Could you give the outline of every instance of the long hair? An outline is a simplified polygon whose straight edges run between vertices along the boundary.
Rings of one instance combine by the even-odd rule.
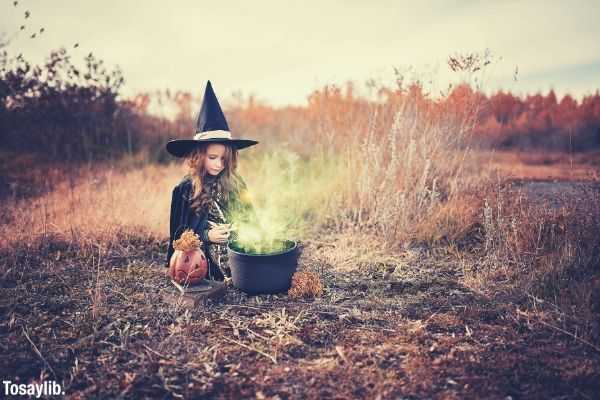
[[[204,184],[205,176],[209,173],[205,170],[204,163],[208,146],[210,143],[202,143],[187,156],[186,161],[188,169],[188,174],[192,181],[191,208],[199,215],[203,209],[207,210],[208,203],[212,200]],[[225,201],[228,201],[230,192],[236,188],[238,183],[236,170],[237,166],[238,151],[235,147],[225,144],[224,164],[224,168],[217,178],[217,190],[223,194]]]

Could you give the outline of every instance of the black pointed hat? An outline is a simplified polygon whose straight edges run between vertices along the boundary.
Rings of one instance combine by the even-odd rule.
[[[257,141],[246,139],[236,139],[232,138],[230,130],[209,79],[207,83],[202,105],[198,117],[196,128],[196,133],[192,139],[174,140],[169,141],[166,146],[168,152],[177,157],[184,157],[201,143],[220,143],[232,145],[239,150],[259,143]]]

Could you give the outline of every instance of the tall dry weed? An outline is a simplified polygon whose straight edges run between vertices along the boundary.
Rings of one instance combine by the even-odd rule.
[[[471,162],[468,140],[473,114],[465,114],[460,118],[450,116],[429,102],[422,101],[418,95],[400,92],[393,99],[381,104],[374,104],[362,117],[368,120],[365,132],[337,132],[338,140],[337,153],[324,146],[327,157],[338,159],[339,180],[343,181],[342,190],[331,195],[340,198],[338,218],[346,218],[345,224],[379,235],[391,248],[406,241],[430,241],[457,234],[462,228],[456,222],[467,216],[462,208],[456,208],[457,213],[452,215],[446,204],[463,201],[466,194],[476,191],[487,178],[486,172]],[[471,113],[477,113],[477,104],[473,103]]]
[[[304,141],[293,140],[296,147],[302,144],[303,148],[295,152],[283,143],[272,151],[251,150],[243,154],[240,167],[259,208],[267,206],[270,210],[265,217],[285,220],[283,225],[290,235],[301,238],[322,228],[345,229],[380,237],[383,245],[390,247],[413,241],[432,241],[455,236],[463,230],[462,220],[469,217],[469,209],[463,206],[468,194],[477,190],[485,172],[471,161],[468,139],[479,105],[477,96],[466,90],[458,100],[437,102],[427,98],[417,83],[386,92],[384,98],[372,102],[336,95],[312,96],[319,109],[311,109],[304,125],[295,124],[297,132],[286,132],[291,137],[307,136]],[[144,233],[164,240],[168,233],[168,218],[171,190],[185,172],[177,163],[164,167],[145,165],[138,159],[121,162],[128,167],[125,173],[114,167],[94,171],[77,179],[67,179],[44,197],[9,203],[11,222],[2,226],[2,245],[32,237],[58,234],[71,243],[88,244],[98,241],[114,242],[119,232]]]
[[[589,337],[597,334],[600,323],[597,315],[600,308],[600,299],[596,294],[600,284],[600,191],[592,186],[566,182],[548,183],[548,185],[561,185],[561,198],[531,199],[527,194],[527,186],[520,191],[505,185],[488,192],[484,201],[482,224],[484,235],[483,253],[478,262],[467,275],[467,282],[481,290],[488,292],[514,292],[528,295],[535,305],[545,302],[551,305],[564,329]]]

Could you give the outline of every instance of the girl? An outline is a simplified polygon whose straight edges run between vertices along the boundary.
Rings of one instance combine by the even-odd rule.
[[[174,251],[173,242],[187,229],[191,229],[200,236],[208,262],[208,279],[223,280],[230,275],[227,257],[227,243],[233,233],[232,229],[233,217],[245,216],[249,219],[253,217],[253,209],[247,195],[246,185],[241,177],[236,173],[238,150],[257,144],[256,140],[232,139],[227,122],[212,88],[210,81],[208,81],[197,124],[197,133],[192,140],[172,140],[167,143],[167,151],[174,156],[186,158],[188,172],[181,182],[173,189],[170,216],[170,237],[167,258],[167,267]]]

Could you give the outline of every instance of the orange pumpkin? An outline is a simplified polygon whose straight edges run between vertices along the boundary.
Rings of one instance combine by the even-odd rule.
[[[208,269],[208,263],[205,254],[200,248],[189,250],[187,251],[175,250],[170,260],[169,271],[170,277],[179,284],[196,284],[206,277]]]

